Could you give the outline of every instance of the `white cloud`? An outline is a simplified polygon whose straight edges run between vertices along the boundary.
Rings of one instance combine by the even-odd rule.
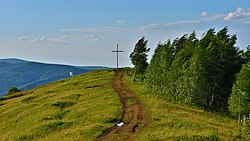
[[[237,20],[244,23],[248,23],[250,20],[250,9],[244,10],[246,9],[241,8],[237,8],[235,12],[229,12],[224,18],[225,21],[228,21]]]
[[[35,43],[40,43],[52,45],[60,45],[67,44],[71,43],[72,40],[74,40],[74,38],[70,36],[66,35],[62,35],[64,36],[61,36],[53,38],[49,38],[43,37],[31,39],[32,42]]]
[[[66,44],[71,42],[72,41],[72,37],[67,35],[65,35],[52,39],[48,40],[50,43],[55,44]]]
[[[231,20],[235,15],[236,14],[230,12],[230,14],[229,12],[225,18],[224,16],[224,20]]]
[[[94,35],[85,35],[81,38],[79,39],[83,39],[81,40],[85,43],[95,43],[101,40],[102,39]]]
[[[124,20],[119,20],[118,19],[117,24],[126,24],[132,22],[131,20],[127,20],[123,19]]]
[[[202,11],[200,15],[203,17],[209,16],[208,15],[206,11]]]
[[[62,45],[69,44],[73,42],[79,42],[91,44],[89,43],[95,43],[101,40],[102,39],[97,36],[93,35],[75,36],[64,35],[62,36],[57,37],[53,38],[49,38],[45,37],[34,38],[23,36],[18,37],[14,43],[17,44],[21,45],[22,44],[28,45],[30,43],[40,44],[55,45]]]
[[[33,39],[33,43],[34,42],[38,43],[47,42],[47,39],[44,37],[40,37],[42,38],[37,38]]]
[[[224,18],[225,14],[216,14],[218,15],[208,16],[200,19],[194,20],[186,20],[173,22],[163,23],[158,23],[146,25],[144,25],[134,28],[128,28],[110,27],[101,27],[83,28],[72,28],[60,29],[60,32],[79,32],[95,34],[101,33],[116,34],[124,34],[131,33],[146,32],[155,31],[168,30],[171,28],[175,28],[177,31],[176,26],[180,26],[191,25],[202,23],[206,23],[219,21],[223,21],[223,16]]]
[[[62,32],[77,32],[88,33],[96,35],[100,35],[111,34],[108,36],[113,36],[112,33],[118,36],[127,36],[134,37],[134,35],[139,36],[148,36],[155,35],[151,37],[158,38],[155,40],[162,40],[165,36],[167,40],[168,36],[172,39],[176,37],[181,36],[186,33],[190,33],[194,30],[197,31],[197,37],[200,37],[202,33],[211,28],[221,29],[225,26],[228,26],[232,32],[232,34],[236,34],[240,37],[243,33],[239,33],[239,28],[243,32],[249,31],[249,27],[248,27],[247,23],[250,24],[250,10],[245,10],[239,7],[234,13],[230,14],[225,13],[212,15],[207,16],[196,19],[184,20],[172,22],[160,23],[155,23],[146,25],[142,25],[137,27],[131,28],[109,27],[103,27],[81,28],[69,28],[59,30]],[[96,42],[100,39],[91,39],[94,37],[89,36],[88,39],[87,36],[84,38],[86,43],[90,41]],[[236,22],[227,22],[229,21],[224,19],[226,19],[234,20]],[[235,20],[237,15],[242,18]],[[244,41],[239,40],[240,44]],[[157,37],[162,36],[161,39]]]
[[[31,39],[27,36],[21,36],[16,39],[19,41],[23,41]]]
[[[134,30],[124,28],[112,27],[95,27],[91,28],[73,28],[61,29],[58,31],[63,32],[76,32],[91,33],[108,33],[115,34],[126,33],[131,32]]]
[[[151,31],[178,31],[183,29],[183,27],[187,29],[189,29],[186,27],[194,27],[195,25],[199,25],[204,24],[202,25],[208,24],[212,22],[218,22],[223,21],[224,14],[218,14],[213,16],[207,17],[205,17],[201,19],[193,20],[186,20],[173,22],[163,23],[159,23],[148,25],[141,26],[137,31],[137,32],[140,31],[144,32]],[[194,30],[195,28],[191,29]]]

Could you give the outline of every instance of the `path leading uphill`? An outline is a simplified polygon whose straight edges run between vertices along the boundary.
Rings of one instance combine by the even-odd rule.
[[[123,113],[119,123],[123,122],[125,124],[119,127],[115,125],[111,127],[104,132],[100,136],[96,138],[96,141],[108,140],[117,141],[133,140],[136,132],[140,130],[146,124],[145,113],[145,109],[143,104],[141,103],[139,98],[127,87],[123,78],[123,69],[116,69],[116,74],[114,80],[113,78],[112,85],[113,89],[117,92],[120,97],[120,101],[122,102],[123,106]]]

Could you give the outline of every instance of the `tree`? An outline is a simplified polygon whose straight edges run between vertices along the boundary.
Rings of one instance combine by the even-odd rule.
[[[242,56],[245,62],[245,63],[249,61],[250,61],[250,44],[246,49],[246,50],[247,51],[243,52],[243,56]]]
[[[206,65],[208,76],[208,82],[210,97],[208,102],[210,106],[215,107],[226,108],[228,103],[229,102],[227,102],[231,92],[231,89],[235,80],[235,76],[240,70],[242,64],[240,63],[241,61],[240,53],[238,49],[234,46],[236,42],[237,39],[235,35],[231,36],[228,33],[228,28],[226,27],[221,30],[215,35],[210,37],[210,42],[207,48],[206,54],[209,56],[207,62],[207,67]]]
[[[174,60],[172,61],[170,73],[169,77],[169,85],[168,92],[167,94],[171,97],[175,99],[183,102],[184,98],[185,100],[186,93],[183,86],[183,75],[190,63],[189,61],[193,54],[195,46],[196,39],[195,38],[195,33],[193,33],[189,36],[186,34],[179,39],[178,41],[176,40],[174,45],[175,51],[178,50],[178,52],[176,52],[174,56]]]
[[[148,66],[147,57],[147,53],[148,53],[150,49],[148,48],[147,47],[147,39],[146,41],[144,37],[142,37],[136,44],[134,49],[132,53],[130,54],[130,58],[132,63],[134,66],[134,72],[133,79],[135,82],[136,75],[139,74],[144,74]]]
[[[231,95],[229,99],[229,109],[232,114],[233,115],[238,116],[238,124],[240,124],[242,116],[244,115],[248,117],[249,119],[250,109],[250,62],[249,62],[243,66],[241,70],[237,75],[236,77],[236,81],[233,86]]]
[[[185,102],[190,104],[195,105],[201,106],[206,105],[206,99],[208,94],[207,89],[207,77],[205,65],[206,63],[206,59],[205,48],[201,46],[199,46],[195,48],[194,55],[192,56],[190,60],[190,64],[186,71],[184,72],[183,79],[183,93],[185,93]]]
[[[236,74],[240,71],[242,64],[249,60],[249,48],[245,52],[241,51],[236,47],[234,46],[237,40],[236,35],[229,35],[227,26],[216,33],[214,29],[208,30],[201,40],[197,39],[194,32],[189,35],[187,34],[179,38],[176,38],[172,43],[169,41],[164,44],[158,44],[158,45],[148,67],[146,74],[146,83],[154,90],[161,90],[161,94],[165,94],[168,98],[177,100],[178,101],[190,104],[202,106],[209,106],[209,107],[223,110],[227,110],[228,104],[228,99],[231,93]]]
[[[148,67],[146,74],[146,83],[155,90],[157,89],[155,88],[160,88],[161,92],[165,88],[168,82],[168,78],[171,65],[173,58],[173,48],[172,48],[170,40],[167,41],[167,42],[163,44],[159,43],[156,49]]]
[[[16,94],[14,93],[20,92],[22,91],[15,87],[10,87],[10,89],[8,91],[7,95]]]
[[[156,89],[159,85],[159,84],[158,80],[159,81],[161,76],[162,70],[160,67],[160,63],[159,62],[161,61],[160,54],[162,50],[163,46],[162,44],[158,44],[157,48],[155,50],[149,65],[146,72],[146,84],[150,87],[154,89],[152,90],[156,90]]]

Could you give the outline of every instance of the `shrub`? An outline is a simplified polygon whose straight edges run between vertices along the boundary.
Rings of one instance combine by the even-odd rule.
[[[18,92],[20,92],[22,91],[17,88],[12,86],[11,88],[10,86],[10,90],[9,88],[7,95],[9,95],[14,94]]]
[[[58,107],[62,109],[69,106],[72,106],[74,103],[70,101],[59,101],[51,105],[54,106]]]
[[[206,136],[209,140],[214,141],[218,141],[219,139],[217,133],[214,131],[210,131],[206,134],[208,135]]]
[[[244,119],[242,127],[242,131],[244,135],[245,136],[249,136],[250,134],[250,119],[246,118],[248,119]]]

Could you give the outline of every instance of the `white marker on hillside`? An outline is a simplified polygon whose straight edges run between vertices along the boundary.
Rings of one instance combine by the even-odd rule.
[[[116,125],[119,127],[125,125],[123,124],[125,123],[121,122]]]
[[[69,74],[72,78],[74,76],[73,73],[74,72],[69,72]]]

